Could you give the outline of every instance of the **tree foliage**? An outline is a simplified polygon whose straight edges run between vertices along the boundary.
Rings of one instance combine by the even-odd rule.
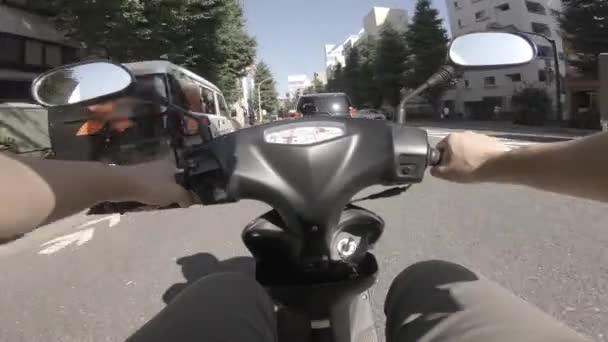
[[[236,80],[243,69],[252,64],[255,53],[255,41],[245,33],[242,9],[237,0],[150,0],[144,1],[122,0],[50,0],[50,6],[56,14],[55,22],[71,39],[83,43],[89,54],[107,57],[120,62],[158,59],[165,54],[173,62],[188,68],[215,83],[223,90],[229,101],[233,101],[238,93]]]
[[[527,87],[520,90],[511,97],[512,105],[515,111],[514,122],[518,124],[531,125],[542,125],[546,119],[546,115],[552,110],[551,98],[545,89],[531,87]]]
[[[379,108],[382,104],[382,96],[378,85],[376,82],[376,78],[375,71],[376,67],[377,41],[373,38],[369,37],[357,46],[360,57],[358,77],[359,95],[358,103],[356,105],[360,108],[366,107],[371,108]]]
[[[329,92],[345,92],[346,87],[343,68],[341,63],[338,63],[333,69],[331,73],[326,86],[326,90]]]
[[[259,62],[257,65],[254,80],[255,87],[254,94],[254,99],[255,109],[259,108],[258,101],[258,89],[261,99],[262,109],[270,113],[276,111],[278,107],[276,84],[268,66],[263,62]],[[257,87],[261,84],[261,87]]]
[[[563,10],[560,20],[562,30],[567,33],[569,43],[571,43],[576,54],[577,58],[568,62],[577,67],[584,74],[593,77],[597,77],[598,71],[598,54],[608,52],[608,36],[606,33],[608,30],[608,1],[604,0],[562,0],[562,6]]]
[[[402,88],[415,89],[425,81],[439,69],[446,60],[448,38],[437,10],[432,8],[429,0],[418,0],[415,13],[411,24],[405,33],[399,32],[389,25],[383,28],[378,38],[368,37],[359,42],[347,52],[345,66],[338,64],[333,70],[328,81],[327,90],[332,91],[347,92],[355,106],[379,108],[383,106],[389,106],[394,109],[399,103]],[[423,94],[429,103],[437,108],[440,100],[449,85],[442,85],[430,89]]]
[[[377,50],[375,61],[375,75],[376,81],[383,103],[392,107],[397,107],[400,101],[400,91],[404,84],[403,75],[405,71],[407,55],[407,51],[404,38],[402,34],[394,29],[389,25],[385,25],[382,30],[378,41]]]
[[[447,53],[449,39],[443,26],[442,21],[437,10],[431,6],[430,0],[418,0],[413,18],[405,37],[409,54],[409,58],[406,64],[407,68],[407,72],[405,76],[405,84],[407,88],[414,89],[421,85],[439,69],[444,64]],[[449,86],[448,84],[444,84],[431,88],[424,92],[423,96],[432,107],[436,110],[439,106],[439,101]]]

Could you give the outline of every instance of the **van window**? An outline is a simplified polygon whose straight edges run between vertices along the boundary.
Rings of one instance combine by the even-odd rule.
[[[221,115],[225,117],[229,117],[229,112],[223,96],[219,94],[217,94],[219,109]]]
[[[203,113],[210,114],[217,114],[217,110],[216,110],[214,93],[212,90],[202,87],[201,99],[202,101],[202,107]]]

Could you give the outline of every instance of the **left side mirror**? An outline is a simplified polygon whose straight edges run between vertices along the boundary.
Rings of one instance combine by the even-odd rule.
[[[533,60],[537,54],[537,50],[535,44],[530,40],[522,35],[504,32],[478,32],[465,34],[455,38],[450,45],[449,50],[448,58],[452,65],[464,68],[486,68],[516,66],[525,64]]]
[[[123,66],[106,61],[88,61],[86,62],[63,66],[49,71],[37,77],[32,84],[32,95],[38,103],[46,107],[53,107],[87,103],[91,103],[123,93],[134,83],[134,78],[130,71]]]

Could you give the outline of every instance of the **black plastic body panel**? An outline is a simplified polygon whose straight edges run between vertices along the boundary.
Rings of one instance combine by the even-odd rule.
[[[187,183],[190,188],[215,192],[209,196],[199,196],[206,199],[205,203],[212,203],[216,192],[223,195],[216,202],[237,201],[243,199],[251,199],[263,201],[275,209],[282,222],[283,229],[299,239],[299,245],[292,256],[299,258],[301,263],[341,260],[332,249],[342,212],[356,193],[369,186],[381,184],[401,184],[421,182],[426,168],[429,150],[426,132],[418,128],[406,127],[383,121],[342,118],[317,117],[305,119],[279,122],[243,129],[231,134],[221,136],[205,145],[190,151],[183,156],[193,165]],[[341,136],[311,144],[283,144],[267,142],[264,133],[312,126],[340,128],[344,131]],[[211,188],[199,185],[217,176],[210,177],[204,166],[210,158],[214,159],[221,173],[224,184],[214,184]],[[217,191],[218,186],[223,186],[222,191]],[[406,168],[412,172],[403,173]]]

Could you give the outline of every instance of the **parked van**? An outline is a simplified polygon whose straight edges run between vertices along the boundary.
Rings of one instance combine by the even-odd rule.
[[[92,106],[85,108],[75,106],[49,109],[49,133],[53,151],[57,159],[74,160],[96,160],[118,164],[130,164],[163,158],[171,154],[166,128],[172,124],[171,119],[178,116],[167,112],[168,109],[157,105],[143,103],[138,105],[129,113],[118,113],[120,106]],[[212,137],[229,133],[241,127],[236,120],[231,116],[223,94],[217,86],[195,73],[167,61],[144,61],[124,64],[134,75],[139,84],[145,84],[144,88],[158,96],[166,98],[168,102],[191,111],[195,115],[200,116],[207,125],[203,126],[193,125],[193,129],[209,129]],[[99,116],[114,117],[113,121],[99,120]],[[115,115],[125,115],[124,119],[117,123]]]

